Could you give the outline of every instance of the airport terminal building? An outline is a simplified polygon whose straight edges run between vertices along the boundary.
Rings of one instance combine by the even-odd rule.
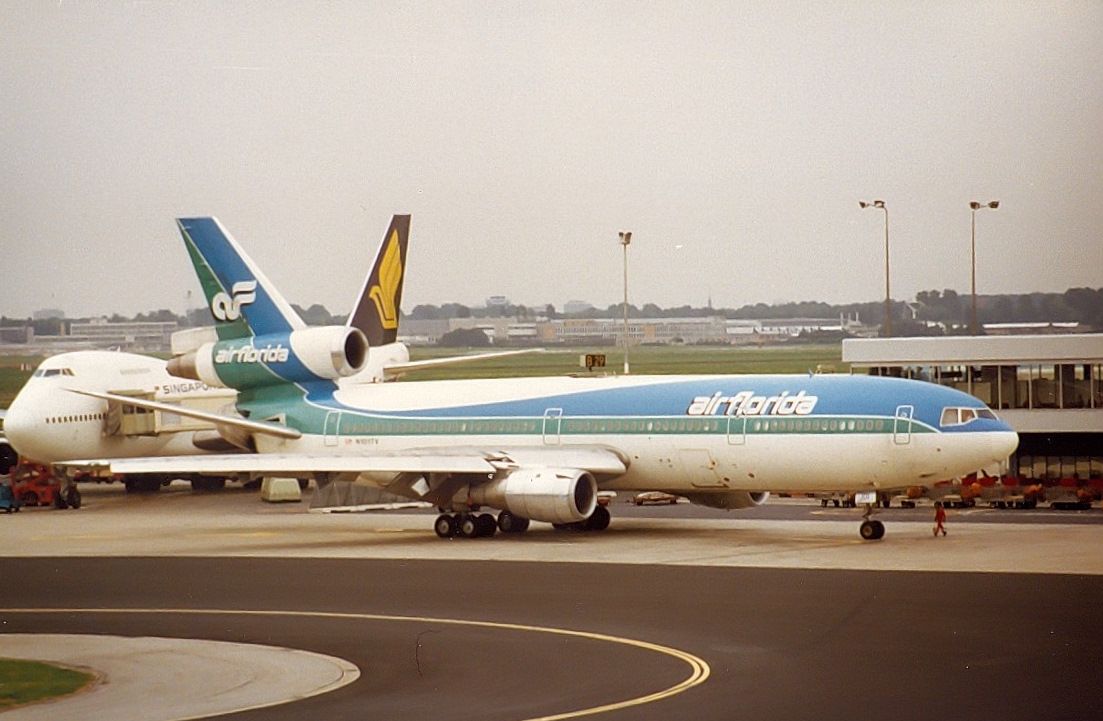
[[[1048,335],[851,339],[843,340],[842,360],[855,369],[866,369],[870,374],[912,378],[943,384],[968,392],[987,403],[1020,434],[1020,445],[1009,464],[1006,476],[1012,482],[1044,487],[1046,501],[1085,499],[1090,492],[1097,500],[1103,489],[1103,334],[1079,334],[1071,335]]]

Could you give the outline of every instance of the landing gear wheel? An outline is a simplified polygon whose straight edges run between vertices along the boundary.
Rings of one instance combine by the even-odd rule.
[[[867,520],[862,523],[860,527],[860,535],[865,540],[876,540],[880,539],[884,536],[885,530],[883,523],[875,520]]]
[[[509,511],[503,511],[498,515],[497,524],[499,530],[504,533],[521,533],[527,530],[530,522],[529,519],[515,515]]]
[[[606,507],[602,506],[597,506],[591,515],[584,523],[584,529],[590,531],[604,531],[609,525],[611,518],[610,514]]]
[[[63,493],[59,490],[54,496],[54,504],[55,508],[60,509],[66,509],[68,505],[64,497]]]
[[[490,537],[494,536],[497,530],[497,524],[495,518],[489,514],[481,514],[475,517],[477,529],[477,536],[482,537]]]
[[[479,536],[480,527],[476,516],[472,514],[466,514],[460,519],[458,527],[459,529],[459,534],[465,538],[474,538]]]
[[[442,514],[435,519],[434,528],[437,535],[442,538],[450,538],[456,535],[457,531],[457,523],[454,516],[447,514]]]
[[[80,492],[76,487],[71,485],[67,490],[65,494],[65,499],[69,507],[73,509],[80,509],[82,502],[82,498]]]

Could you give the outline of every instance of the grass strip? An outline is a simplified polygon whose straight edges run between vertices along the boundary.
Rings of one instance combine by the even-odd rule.
[[[14,707],[71,694],[81,689],[94,680],[93,674],[35,661],[0,658],[0,710],[6,710]]]

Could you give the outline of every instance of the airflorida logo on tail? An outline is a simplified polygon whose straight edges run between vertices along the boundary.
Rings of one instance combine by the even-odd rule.
[[[241,308],[255,301],[257,284],[255,280],[235,282],[231,290],[231,295],[227,295],[224,291],[217,292],[211,300],[211,312],[218,321],[234,321],[241,317]]]
[[[396,342],[407,251],[410,219],[410,215],[394,215],[369,275],[346,325],[362,329],[371,347]]]
[[[275,333],[285,333],[305,327],[301,319],[251,259],[215,218],[211,217],[177,218],[177,224],[207,300],[209,308],[216,322],[214,327],[220,340],[236,339]]]

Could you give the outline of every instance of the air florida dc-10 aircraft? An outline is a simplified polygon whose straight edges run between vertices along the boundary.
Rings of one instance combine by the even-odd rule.
[[[56,355],[43,361],[14,400],[7,423],[7,436],[23,457],[51,464],[82,458],[102,459],[159,455],[183,455],[252,450],[252,435],[240,426],[182,422],[178,405],[234,415],[235,390],[222,384],[216,386],[170,375],[163,359],[132,353],[97,351],[77,351]],[[346,324],[363,331],[371,346],[362,368],[339,381],[351,385],[394,379],[406,372],[429,366],[458,363],[509,354],[517,351],[410,361],[407,347],[396,339],[409,240],[410,215],[394,215]],[[245,327],[238,309],[252,303],[252,281],[234,286],[209,304],[215,326],[187,330],[173,337],[174,350],[182,354],[228,333],[231,337]],[[141,397],[174,406],[159,417],[171,421],[154,426],[152,412],[124,420],[124,410],[132,411],[136,408],[72,393],[68,389]],[[128,474],[125,479],[130,490],[155,490],[172,477],[189,479],[197,489],[221,488],[224,478],[187,474]],[[306,330],[306,325],[296,318],[296,330]]]
[[[248,298],[238,295],[239,319],[222,321],[217,342],[209,342],[169,364],[177,375],[238,389],[237,416],[179,411],[251,435],[257,454],[122,459],[109,462],[110,471],[313,477],[316,481],[351,480],[436,505],[442,510],[434,525],[437,535],[470,537],[525,530],[532,520],[599,530],[609,524],[609,511],[595,503],[598,489],[668,491],[712,507],[738,508],[762,504],[770,492],[859,491],[933,484],[1005,460],[1017,445],[1017,434],[978,399],[953,389],[917,381],[869,376],[817,375],[608,376],[499,379],[348,385],[337,381],[361,368],[368,352],[364,334],[352,327],[300,328],[289,306],[214,218],[190,218],[177,221],[209,303],[214,307],[234,297],[233,288],[250,287]],[[103,400],[160,410],[163,404],[102,393],[87,394]],[[864,539],[880,538],[885,527],[869,518],[859,528]]]

